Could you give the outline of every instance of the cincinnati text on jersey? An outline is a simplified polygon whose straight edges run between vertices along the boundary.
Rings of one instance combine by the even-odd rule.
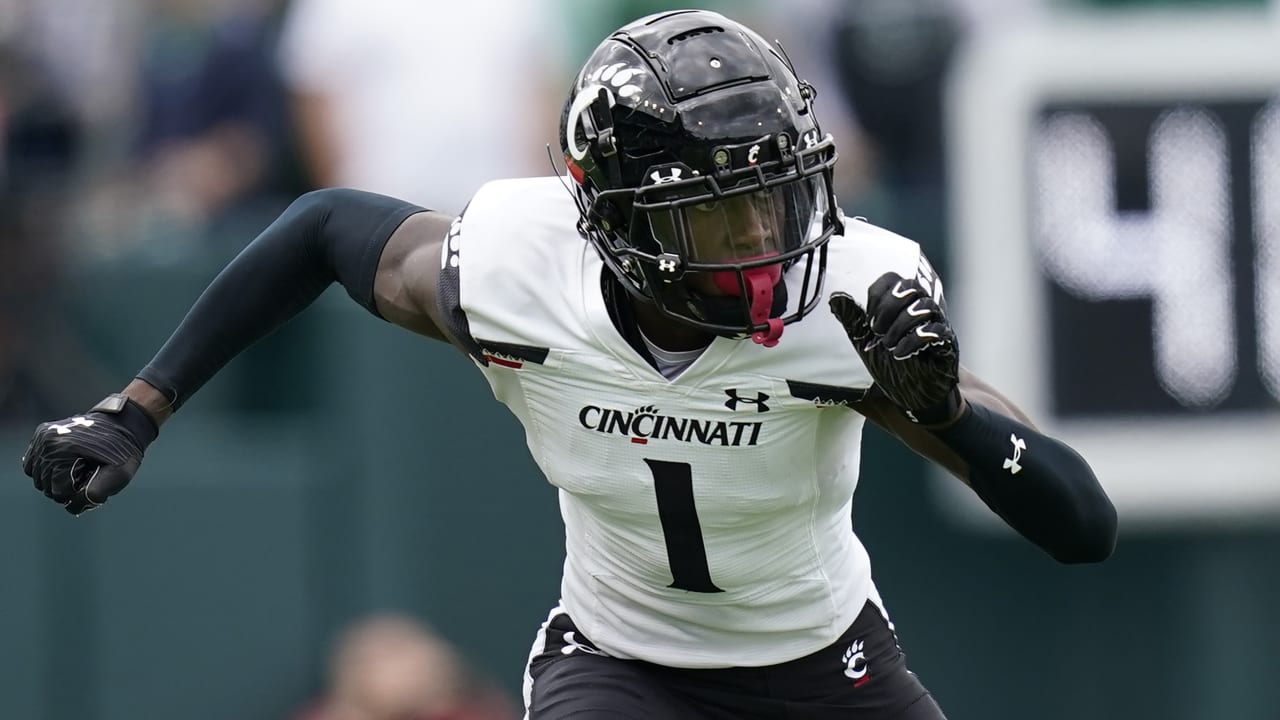
[[[645,444],[651,439],[734,447],[757,445],[763,423],[759,421],[751,422],[726,421],[676,417],[662,414],[656,407],[648,406],[626,411],[589,405],[580,410],[578,418],[581,426],[589,430],[628,437],[632,443]]]

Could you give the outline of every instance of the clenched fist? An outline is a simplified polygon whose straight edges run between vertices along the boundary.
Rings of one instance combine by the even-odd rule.
[[[891,272],[883,275],[870,287],[865,310],[854,298],[843,292],[832,293],[829,304],[879,388],[915,422],[928,425],[943,423],[955,417],[960,407],[958,384],[959,361],[957,339],[940,305],[917,278],[905,278]]]
[[[74,515],[96,508],[125,487],[139,468],[145,449],[158,436],[158,427],[149,414],[135,402],[119,394],[109,396],[85,414],[39,424],[22,459],[23,471],[33,479],[35,487]]]

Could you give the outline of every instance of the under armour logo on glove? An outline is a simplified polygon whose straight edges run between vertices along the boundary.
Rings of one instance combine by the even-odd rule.
[[[869,289],[865,309],[847,293],[834,292],[828,303],[880,389],[914,421],[925,425],[949,421],[959,409],[958,376],[959,369],[958,346],[955,335],[933,293],[916,278],[905,278],[891,271],[881,276]]]
[[[84,427],[92,427],[95,422],[82,416],[76,416],[71,418],[69,423],[63,425],[51,423],[49,427],[59,435],[64,435],[70,433],[73,427],[79,426]]]
[[[135,402],[122,400],[109,406],[106,400],[89,413],[39,425],[22,457],[23,470],[33,481],[35,488],[73,514],[77,515],[100,506],[128,484],[140,465],[145,449],[159,433],[155,421]]]

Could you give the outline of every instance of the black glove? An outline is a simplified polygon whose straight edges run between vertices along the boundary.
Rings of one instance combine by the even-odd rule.
[[[125,487],[139,468],[145,449],[158,436],[158,427],[150,415],[136,402],[118,394],[109,396],[85,414],[39,425],[22,459],[23,471],[33,479],[35,487],[74,515],[96,508]]]
[[[850,296],[842,292],[832,293],[829,300],[830,309],[844,327],[855,348],[880,389],[915,422],[927,425],[944,423],[954,418],[960,409],[958,382],[959,361],[957,339],[940,306],[915,277],[907,279],[891,272],[883,275],[869,288],[866,311]]]

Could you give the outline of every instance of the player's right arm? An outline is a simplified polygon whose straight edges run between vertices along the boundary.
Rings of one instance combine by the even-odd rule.
[[[304,194],[238,255],[209,285],[156,356],[122,392],[109,397],[84,414],[38,425],[21,463],[37,489],[75,515],[98,506],[128,484],[162,423],[236,355],[301,312],[335,281],[341,283],[351,297],[373,314],[428,337],[449,341],[437,302],[441,252],[452,218],[393,198],[346,189],[330,189]]]

